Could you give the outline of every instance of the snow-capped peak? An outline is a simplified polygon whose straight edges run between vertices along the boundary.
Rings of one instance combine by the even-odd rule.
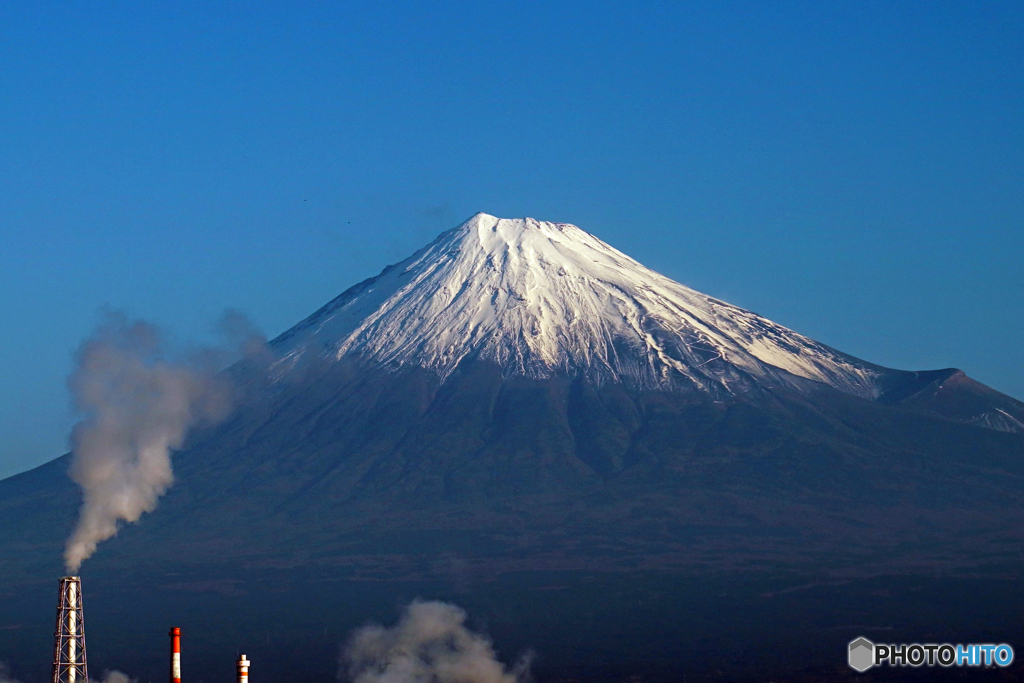
[[[798,377],[822,382],[849,393],[870,397],[877,395],[876,380],[882,369],[845,355],[754,314],[702,294],[658,274],[574,225],[539,221],[531,218],[503,219],[479,213],[403,261],[354,286],[272,342],[288,363],[309,352],[336,358],[358,353],[390,366],[419,365],[447,377],[466,358],[498,363],[506,376],[584,375],[597,382],[622,381],[646,387],[689,386],[715,392],[743,392],[753,383],[793,383]]]

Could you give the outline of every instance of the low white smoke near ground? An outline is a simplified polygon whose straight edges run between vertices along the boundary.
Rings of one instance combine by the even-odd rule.
[[[16,679],[10,676],[10,670],[7,664],[0,660],[0,683],[21,683]]]
[[[120,314],[110,313],[93,335],[82,344],[76,355],[77,367],[68,380],[76,408],[85,417],[73,427],[70,476],[83,489],[83,503],[78,524],[65,546],[65,563],[69,572],[76,573],[82,562],[93,554],[98,543],[116,534],[120,521],[133,522],[155,509],[159,498],[173,482],[170,451],[180,448],[192,427],[219,422],[229,412],[231,391],[226,380],[217,375],[229,353],[226,348],[194,347],[187,353],[173,351],[158,328],[144,321],[133,321]],[[241,354],[263,345],[240,314],[228,312],[219,327]]]
[[[523,656],[513,668],[507,669],[496,657],[492,643],[487,637],[469,630],[465,627],[466,612],[454,604],[436,601],[415,600],[407,607],[397,625],[391,628],[375,625],[368,625],[357,630],[343,649],[339,679],[359,683],[523,683],[529,679],[530,654]]]
[[[131,678],[126,674],[117,670],[105,671],[101,683],[137,683],[137,679]],[[4,662],[0,661],[0,683],[21,683],[16,679],[11,677],[9,668]],[[90,678],[88,683],[98,683]]]
[[[137,679],[131,678],[126,674],[117,670],[105,671],[101,683],[137,683]],[[90,678],[89,683],[98,683],[91,679]]]

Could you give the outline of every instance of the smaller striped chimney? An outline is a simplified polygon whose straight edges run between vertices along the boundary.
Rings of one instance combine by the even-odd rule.
[[[170,628],[169,634],[170,638],[170,683],[181,683],[180,652],[180,638],[181,632],[179,627]]]
[[[248,672],[251,661],[247,659],[245,654],[241,654],[236,662],[237,679],[237,683],[248,683]]]

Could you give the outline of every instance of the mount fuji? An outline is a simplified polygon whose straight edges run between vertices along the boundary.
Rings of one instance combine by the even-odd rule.
[[[985,395],[989,402],[975,401],[955,415],[958,419],[1012,432],[1024,431],[1024,404],[1004,399],[956,370],[910,372],[887,369],[844,354],[747,311],[692,290],[649,269],[574,225],[524,219],[502,219],[479,213],[403,261],[349,289],[271,343],[283,357],[278,372],[284,372],[310,354],[335,360],[358,355],[389,368],[417,367],[432,371],[442,383],[466,360],[497,364],[504,378],[582,377],[595,385],[615,383],[646,390],[697,391],[720,398],[768,387],[813,390],[818,383],[872,401],[907,402],[912,397],[941,413],[942,404],[926,393],[942,388]]]
[[[238,385],[239,403],[226,421],[197,431],[174,457],[175,482],[156,509],[109,541],[82,567],[92,661],[149,680],[161,675],[167,626],[182,625],[195,682],[230,677],[235,647],[247,653],[265,677],[283,681],[335,680],[338,642],[367,619],[389,620],[414,597],[453,599],[480,621],[504,653],[534,648],[542,680],[680,680],[685,673],[756,677],[793,671],[793,643],[801,643],[799,666],[832,671],[851,639],[884,628],[883,642],[1006,642],[1023,635],[1018,613],[1024,516],[1024,404],[972,380],[959,370],[904,371],[873,365],[668,279],[573,225],[477,214],[406,259],[351,288],[270,342],[270,359],[248,359],[224,371]],[[53,586],[80,501],[64,457],[0,483],[0,652],[22,652],[40,666],[10,662],[24,683],[47,681]]]

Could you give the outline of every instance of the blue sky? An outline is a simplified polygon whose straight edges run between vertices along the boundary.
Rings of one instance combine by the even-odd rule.
[[[222,309],[240,308],[273,337],[349,286],[401,258],[476,211],[576,223],[656,270],[868,361],[909,370],[957,366],[984,383],[1024,400],[1024,267],[1024,6],[1017,2],[927,3],[602,3],[413,3],[6,3],[0,6],[0,298],[0,477],[40,464],[64,452],[72,417],[65,383],[73,352],[107,306],[151,320],[187,339],[205,339]]]

